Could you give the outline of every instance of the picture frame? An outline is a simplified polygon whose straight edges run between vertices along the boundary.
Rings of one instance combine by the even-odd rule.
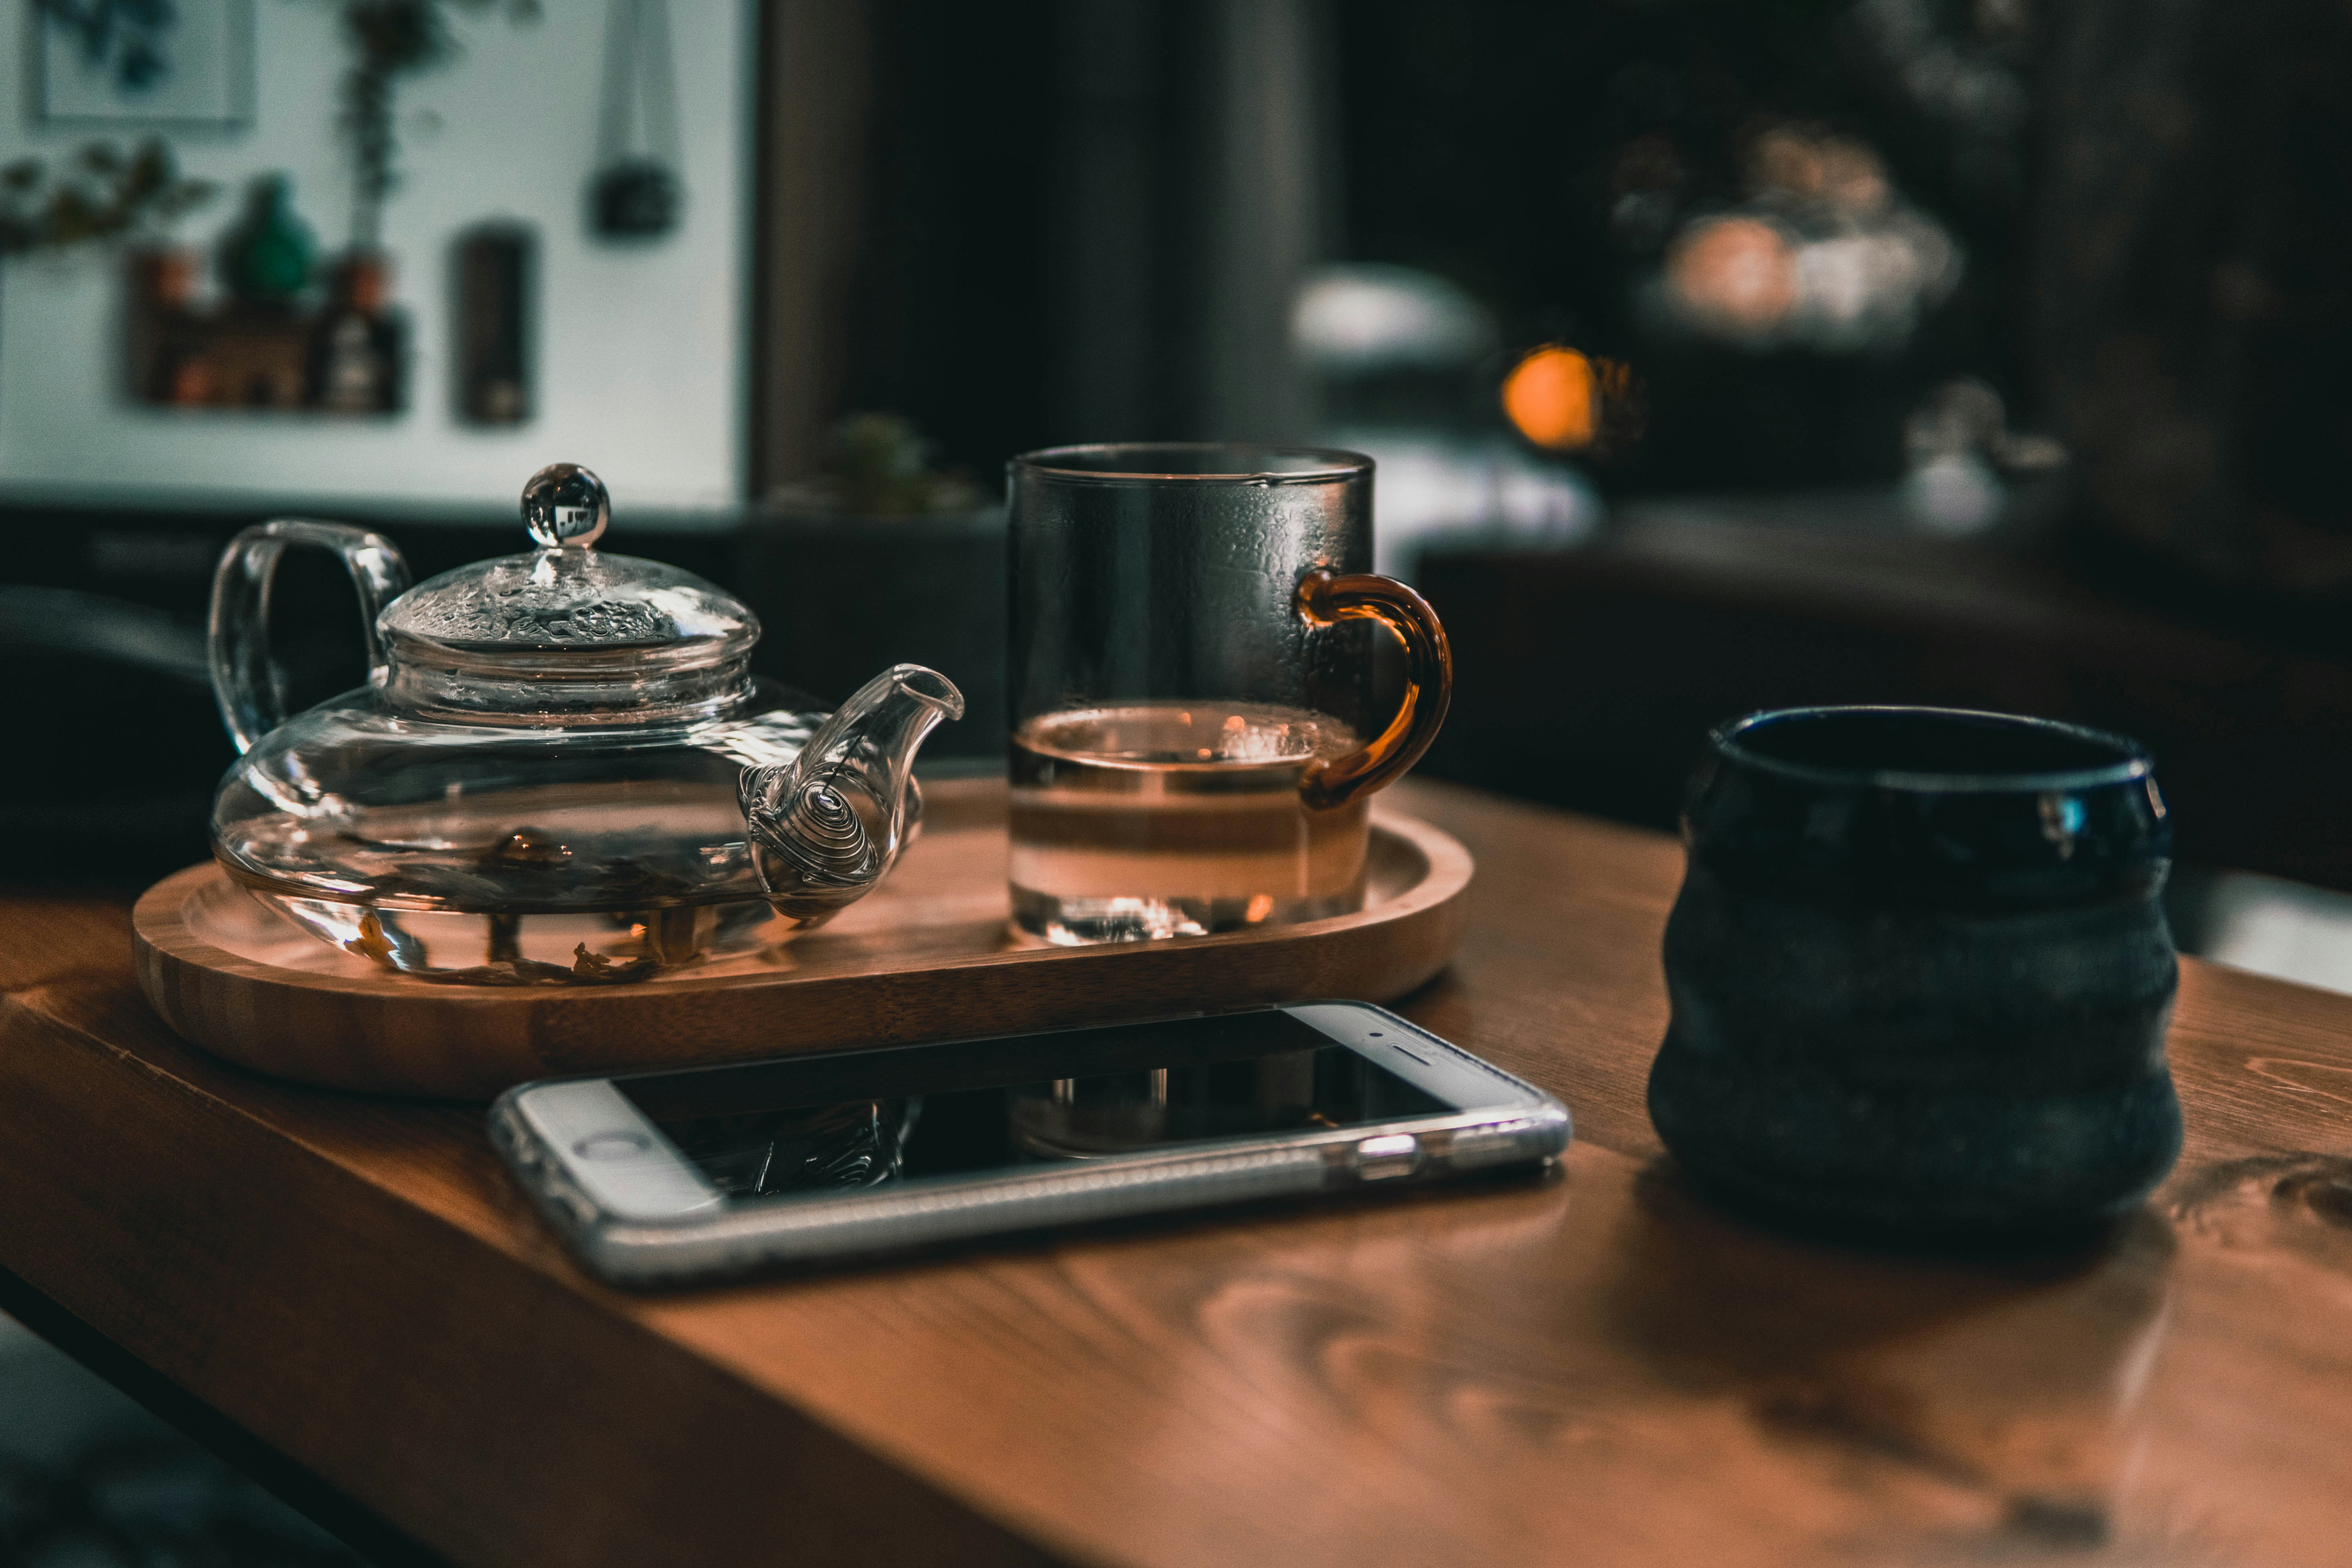
[[[236,132],[249,127],[254,118],[255,44],[253,0],[166,0],[151,5],[127,5],[121,0],[26,0],[33,119],[42,126],[183,132]]]

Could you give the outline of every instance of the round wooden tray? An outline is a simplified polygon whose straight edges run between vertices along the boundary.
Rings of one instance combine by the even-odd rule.
[[[134,909],[134,955],[148,1000],[177,1033],[205,1050],[269,1075],[343,1089],[476,1100],[531,1078],[682,1067],[799,1052],[1084,1025],[1128,1017],[1328,997],[1389,1001],[1422,985],[1449,962],[1462,936],[1473,858],[1451,836],[1411,817],[1375,815],[1366,909],[1315,922],[1199,938],[1063,949],[1027,944],[1009,931],[1003,786],[992,779],[929,785],[926,831],[881,888],[831,923],[758,960],[735,960],[631,985],[588,988],[482,988],[406,980],[324,945],[252,900],[214,864],[188,868],[149,889]]]

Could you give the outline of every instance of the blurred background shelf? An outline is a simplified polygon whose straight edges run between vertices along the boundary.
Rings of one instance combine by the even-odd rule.
[[[1701,735],[1721,719],[1757,708],[1832,702],[1921,702],[2032,713],[2130,733],[2152,748],[2175,818],[2179,857],[2352,889],[2352,835],[2344,832],[2336,783],[2352,764],[2352,649],[2335,653],[2284,616],[2261,626],[2224,602],[2194,612],[2052,550],[2011,550],[1913,535],[1759,521],[1737,500],[1629,505],[1600,542],[1570,552],[1450,551],[1423,557],[1420,581],[1454,635],[1461,685],[1446,730],[1426,765],[1451,778],[1653,826],[1672,826]]]

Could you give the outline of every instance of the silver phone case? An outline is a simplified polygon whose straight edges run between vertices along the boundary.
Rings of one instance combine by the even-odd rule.
[[[488,1127],[494,1145],[538,1205],[590,1271],[614,1284],[657,1285],[720,1279],[787,1265],[910,1249],[973,1237],[1381,1185],[1418,1185],[1467,1173],[1549,1162],[1565,1151],[1573,1133],[1570,1112],[1557,1099],[1383,1010],[1346,1004],[1381,1016],[1422,1049],[1444,1053],[1444,1066],[1493,1084],[1498,1103],[1489,1108],[1360,1125],[1191,1143],[1175,1150],[1105,1156],[973,1178],[926,1178],[819,1196],[748,1202],[656,1219],[629,1218],[601,1202],[522,1105],[534,1090],[610,1080],[550,1080],[511,1088],[491,1108]]]

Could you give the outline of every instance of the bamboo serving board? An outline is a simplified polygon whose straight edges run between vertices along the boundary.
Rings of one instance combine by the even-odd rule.
[[[1366,909],[1351,916],[1209,937],[1066,949],[1033,944],[1009,930],[1004,786],[1000,780],[928,785],[925,831],[878,889],[831,923],[758,959],[734,959],[625,986],[497,988],[431,984],[398,977],[304,934],[248,898],[213,863],[186,868],[148,889],[133,910],[133,955],[147,999],[179,1035],[215,1055],[272,1076],[337,1089],[477,1100],[531,1078],[681,1067],[799,1052],[1077,1026],[1130,1017],[1328,997],[1388,1001],[1413,990],[1445,967],[1461,939],[1473,859],[1449,835],[1408,816],[1374,816]]]

